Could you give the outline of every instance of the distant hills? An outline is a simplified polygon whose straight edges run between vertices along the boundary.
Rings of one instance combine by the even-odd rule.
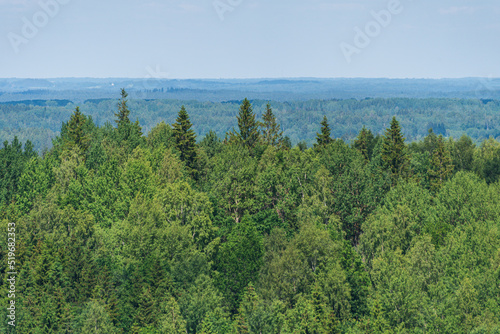
[[[335,99],[391,98],[396,97],[425,98],[500,99],[500,78],[430,79],[386,79],[340,78],[332,79],[310,78],[294,78],[274,79],[270,78],[248,79],[197,79],[183,80],[156,78],[137,79],[129,78],[66,78],[44,79],[12,79],[0,79],[0,102],[31,100],[69,100],[77,104],[90,99],[116,98],[121,88],[126,88],[132,99],[171,99],[219,102],[242,99],[246,97],[252,99],[282,101],[302,101],[316,99],[326,100]]]

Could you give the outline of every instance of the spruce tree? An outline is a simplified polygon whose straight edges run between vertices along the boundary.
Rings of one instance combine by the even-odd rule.
[[[362,154],[365,159],[365,160],[369,161],[371,158],[373,150],[374,137],[371,131],[367,129],[363,126],[363,127],[357,138],[355,139],[354,143],[354,147]]]
[[[273,113],[270,103],[268,103],[266,107],[266,111],[263,117],[263,121],[260,126],[262,127],[262,137],[265,144],[273,146],[277,146],[282,144],[283,138],[283,133],[280,128],[280,124],[277,124],[276,119]]]
[[[84,115],[80,111],[77,106],[67,126],[67,135],[69,140],[68,145],[72,147],[76,146],[82,153],[86,152],[89,146],[90,142],[90,138],[85,132],[84,128],[86,123],[86,119]]]
[[[434,151],[433,154],[430,167],[428,173],[430,181],[431,191],[437,191],[448,177],[452,174],[454,166],[452,164],[452,160],[449,151],[445,148],[444,141],[442,135],[439,135],[437,142],[437,146]]]
[[[118,104],[118,113],[114,113],[117,118],[118,119],[114,121],[117,123],[118,127],[120,127],[120,125],[129,124],[130,122],[129,118],[130,110],[128,109],[127,102],[128,93],[122,87],[121,92],[121,98]]]
[[[408,176],[409,170],[409,159],[405,143],[405,139],[402,134],[399,123],[396,119],[396,117],[393,117],[390,128],[386,129],[383,140],[382,155],[383,164],[384,168],[390,172],[392,180],[392,185],[395,185],[400,177],[404,177]]]
[[[333,142],[333,140],[330,136],[331,132],[328,122],[327,118],[325,115],[321,123],[322,127],[321,128],[321,133],[317,133],[317,143],[313,145],[316,149],[317,148],[323,147]]]
[[[255,118],[255,114],[253,113],[252,106],[249,101],[249,100],[245,98],[240,107],[239,115],[237,116],[239,132],[236,137],[248,148],[253,148],[259,139],[258,124]]]
[[[191,169],[191,172],[193,172],[195,166],[196,156],[196,136],[193,130],[191,129],[192,125],[190,121],[189,116],[183,105],[179,111],[177,120],[173,125],[173,135],[177,149],[179,150],[181,160],[185,162],[187,166]]]

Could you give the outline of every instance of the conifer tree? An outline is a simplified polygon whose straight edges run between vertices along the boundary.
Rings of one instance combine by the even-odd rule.
[[[190,121],[189,116],[183,105],[179,111],[177,120],[173,125],[173,135],[177,149],[179,150],[181,160],[185,162],[188,167],[193,170],[195,165],[196,155],[196,136],[193,130],[191,129],[192,125]]]
[[[255,114],[253,112],[252,106],[249,100],[245,98],[240,107],[239,115],[237,116],[239,131],[237,138],[248,148],[252,148],[257,142],[259,138],[258,123],[255,118]]]
[[[71,147],[76,146],[82,153],[86,152],[89,146],[90,142],[90,138],[85,132],[84,128],[86,123],[86,119],[84,115],[80,111],[77,106],[67,126],[67,132],[69,141],[68,145]]]
[[[431,191],[437,191],[448,177],[452,174],[454,166],[452,164],[452,160],[449,151],[446,149],[442,135],[439,135],[437,142],[437,146],[434,151],[433,154],[430,167],[428,173],[430,181]]]
[[[123,88],[121,91],[121,96],[120,100],[118,104],[118,113],[115,113],[117,126],[118,136],[118,140],[123,141],[127,141],[129,153],[139,145],[142,138],[142,129],[137,119],[133,124],[129,119],[130,111],[127,105],[128,99],[127,101],[128,94]]]
[[[262,128],[262,135],[264,143],[272,146],[276,146],[281,144],[283,140],[283,133],[280,128],[280,124],[277,124],[276,119],[273,113],[270,103],[268,103],[266,107],[266,111],[263,117],[263,121],[260,125]]]
[[[128,93],[122,87],[121,92],[121,98],[118,104],[118,113],[114,113],[117,118],[116,122],[118,126],[120,129],[120,125],[129,124],[130,122],[129,118],[130,110],[128,109],[127,102]]]
[[[313,145],[315,148],[319,148],[327,145],[333,142],[333,140],[330,136],[331,132],[329,124],[326,116],[324,116],[322,121],[321,124],[322,125],[321,129],[321,133],[317,133],[317,143]]]
[[[373,150],[373,146],[374,138],[373,133],[368,129],[366,129],[363,125],[363,127],[357,138],[355,139],[354,143],[354,147],[362,154],[365,159],[365,160],[369,161],[371,158]]]
[[[392,118],[390,128],[386,129],[383,140],[382,157],[384,168],[390,172],[392,180],[392,185],[395,185],[400,177],[404,177],[408,176],[409,168],[409,159],[405,143],[405,139],[402,134],[399,123],[395,117]]]

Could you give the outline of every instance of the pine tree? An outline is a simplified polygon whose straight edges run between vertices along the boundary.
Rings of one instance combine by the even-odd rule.
[[[437,146],[434,151],[433,154],[430,167],[428,173],[430,180],[431,191],[437,191],[448,177],[452,174],[454,166],[452,164],[452,160],[448,151],[445,147],[444,142],[442,135],[439,135],[437,142]]]
[[[239,132],[236,136],[247,148],[253,148],[259,139],[258,124],[255,118],[255,114],[253,113],[252,106],[249,101],[249,100],[245,98],[240,107],[239,115],[237,117],[238,122]]]
[[[265,144],[273,146],[277,146],[282,144],[283,138],[283,133],[280,128],[280,124],[277,124],[276,119],[273,113],[270,103],[268,103],[266,107],[266,111],[263,117],[263,121],[260,125],[262,128],[262,137]]]
[[[390,172],[392,180],[392,185],[395,185],[400,177],[404,177],[408,176],[409,170],[409,159],[405,143],[405,139],[402,134],[399,124],[395,117],[393,117],[390,127],[385,131],[385,135],[383,139],[382,157],[384,168]]]
[[[77,147],[81,153],[85,153],[89,147],[90,141],[89,136],[85,132],[84,128],[86,123],[86,119],[84,115],[80,111],[77,106],[67,126],[68,146],[73,147]]]
[[[321,133],[317,133],[317,143],[313,145],[316,149],[317,148],[323,147],[333,142],[333,140],[330,136],[331,132],[328,122],[327,118],[325,115],[321,123],[322,127],[321,128]]]
[[[188,167],[193,174],[196,158],[196,136],[193,130],[191,129],[192,125],[190,121],[189,116],[184,106],[182,106],[175,124],[173,124],[173,135],[177,149],[179,150],[181,160],[185,162]]]

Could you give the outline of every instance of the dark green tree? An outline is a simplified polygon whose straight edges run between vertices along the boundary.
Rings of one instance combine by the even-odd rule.
[[[446,149],[442,135],[440,135],[437,141],[437,145],[433,153],[430,167],[428,173],[430,181],[431,190],[436,191],[439,189],[446,180],[453,172],[453,168],[452,161],[449,151]]]
[[[139,145],[140,145],[143,139],[142,136],[143,135],[141,127],[137,119],[133,124],[129,118],[130,111],[127,105],[128,99],[127,101],[128,94],[123,88],[121,91],[121,97],[118,103],[118,113],[115,113],[117,126],[118,138],[117,138],[121,145],[123,145],[127,148],[127,152],[130,153]],[[122,143],[120,142],[126,141],[126,143]]]
[[[127,102],[128,93],[122,87],[121,92],[121,97],[119,102],[118,103],[118,113],[114,113],[117,118],[118,119],[114,121],[117,123],[118,127],[122,126],[126,124],[130,124],[129,113],[130,115],[130,110],[128,109]]]
[[[249,282],[258,279],[258,273],[262,264],[263,250],[262,238],[258,232],[254,222],[249,216],[245,216],[240,223],[235,226],[227,238],[227,242],[221,245],[216,261],[216,266],[217,270],[216,283],[218,287],[223,293],[226,298],[226,302],[230,310],[235,312],[240,301],[243,293]]]
[[[252,106],[249,100],[245,98],[240,107],[239,114],[237,117],[239,130],[239,133],[236,134],[237,139],[242,142],[245,147],[249,148],[253,148],[259,139],[259,132],[258,127],[259,125],[255,118],[255,114],[253,112]]]
[[[363,127],[357,138],[355,139],[354,143],[354,147],[362,154],[365,159],[365,160],[369,161],[370,160],[372,155],[375,142],[375,138],[372,133],[371,130],[367,129],[363,126]]]
[[[330,127],[326,116],[324,116],[322,121],[321,124],[322,125],[321,129],[321,133],[317,133],[317,139],[316,137],[317,143],[313,145],[316,148],[320,148],[325,146],[333,142],[333,140],[330,135],[331,133]]]
[[[68,141],[67,145],[70,147],[77,147],[81,153],[86,153],[89,147],[90,143],[90,139],[89,135],[85,131],[86,122],[87,122],[86,118],[80,111],[77,106],[70,120],[67,125],[67,131]]]
[[[219,153],[222,151],[222,144],[220,139],[214,131],[210,130],[203,139],[200,143],[200,147],[202,147],[205,151],[209,158],[210,158]]]
[[[386,129],[383,141],[382,153],[382,157],[384,168],[389,171],[392,179],[392,184],[395,185],[400,177],[407,177],[409,172],[409,159],[405,143],[405,139],[402,134],[399,123],[395,117],[393,117],[391,123],[390,128]]]
[[[473,171],[474,155],[475,145],[470,137],[464,134],[455,142],[451,140],[451,154],[455,171]]]
[[[270,103],[268,103],[266,107],[266,111],[263,117],[263,121],[260,125],[262,129],[262,138],[265,144],[273,146],[277,146],[282,144],[283,138],[283,133],[280,128],[280,125],[276,123],[276,118],[273,113]]]
[[[16,136],[10,145],[7,140],[4,143],[4,148],[0,150],[0,205],[3,203],[7,204],[15,195],[18,190],[18,188],[25,165],[31,158],[36,156],[36,154],[33,150],[31,142],[26,142],[24,153],[22,148],[22,144]],[[31,190],[34,186],[32,183],[28,189]]]
[[[185,162],[188,168],[190,168],[192,173],[194,171],[196,156],[196,135],[192,129],[191,130],[192,125],[190,121],[189,116],[183,105],[179,111],[177,120],[173,125],[173,135],[176,145],[176,146],[180,153],[181,160]]]

